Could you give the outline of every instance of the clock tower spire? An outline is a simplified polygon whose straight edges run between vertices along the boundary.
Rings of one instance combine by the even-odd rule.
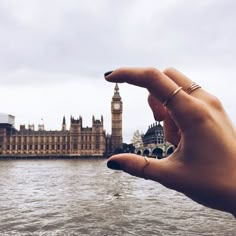
[[[112,98],[111,104],[112,122],[112,131],[111,136],[112,150],[114,153],[115,149],[116,149],[122,146],[123,139],[122,136],[122,112],[123,108],[122,105],[122,101],[121,97],[119,93],[119,88],[117,82],[114,89],[114,94]]]

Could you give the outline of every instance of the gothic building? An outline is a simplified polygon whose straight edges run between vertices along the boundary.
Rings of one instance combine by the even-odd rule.
[[[136,153],[142,155],[158,158],[162,158],[171,154],[174,150],[174,146],[170,143],[165,140],[163,126],[159,123],[161,122],[156,123],[152,124],[148,127],[148,129],[144,135],[142,135],[142,146],[141,146],[135,150]]]
[[[147,146],[151,144],[159,145],[163,145],[165,141],[164,138],[164,132],[163,127],[160,123],[155,123],[149,126],[148,130],[146,132],[142,137],[144,147],[145,146]]]
[[[73,156],[78,157],[89,157],[94,156],[99,157],[108,156],[122,145],[122,100],[119,91],[118,85],[116,84],[111,103],[111,118],[112,120],[111,135],[105,133],[104,127],[103,116],[99,119],[92,118],[92,127],[83,127],[82,117],[80,116],[77,120],[73,117],[70,118],[70,125],[68,130],[65,117],[63,117],[62,126],[61,130],[53,131],[45,130],[43,125],[40,125],[36,131],[34,125],[29,125],[26,129],[26,125],[21,125],[18,131],[14,126],[14,116],[4,114],[0,114],[0,157],[4,157],[15,156],[13,157],[48,156],[52,157],[54,156],[69,157]]]
[[[123,111],[122,105],[122,101],[119,93],[119,89],[117,84],[116,83],[115,90],[114,95],[113,95],[111,104],[112,122],[111,120],[112,126],[112,132],[111,136],[112,150],[114,150],[120,147],[121,147],[123,141],[122,138],[122,109]]]

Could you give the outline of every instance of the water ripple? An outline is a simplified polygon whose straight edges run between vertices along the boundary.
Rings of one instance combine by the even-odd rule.
[[[113,171],[106,168],[105,160],[33,160],[0,161],[0,183],[1,191],[0,220],[1,224],[0,235],[56,235],[81,235],[105,236],[158,235],[179,235],[183,236],[194,235],[212,236],[216,235],[233,236],[236,231],[235,220],[231,215],[206,208],[191,201],[181,194],[167,189],[157,183],[136,178],[118,171]]]

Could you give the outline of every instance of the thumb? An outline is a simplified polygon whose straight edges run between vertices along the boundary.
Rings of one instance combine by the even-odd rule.
[[[156,181],[162,184],[166,185],[170,181],[172,169],[173,169],[173,166],[169,160],[169,158],[167,158],[159,160],[157,159],[144,157],[139,155],[131,154],[119,154],[114,156],[110,157],[107,163],[108,168],[116,170],[122,170],[134,176],[135,176]]]

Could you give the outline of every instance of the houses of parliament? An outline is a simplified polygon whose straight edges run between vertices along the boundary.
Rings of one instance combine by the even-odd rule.
[[[18,130],[14,127],[15,117],[11,115],[4,114],[0,114],[0,158],[9,157],[68,157],[102,157],[111,155],[114,151],[122,145],[122,100],[119,91],[118,85],[116,83],[111,103],[111,134],[107,134],[104,129],[103,115],[99,120],[92,116],[92,127],[83,127],[83,121],[81,116],[78,118],[70,117],[70,125],[67,129],[66,119],[63,117],[61,130],[51,131],[45,130],[43,125],[39,125],[36,131],[34,125],[30,125],[27,127],[24,125],[20,125],[20,129]]]

